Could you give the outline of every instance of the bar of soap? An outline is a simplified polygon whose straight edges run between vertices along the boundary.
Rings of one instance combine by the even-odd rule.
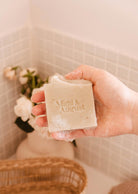
[[[48,124],[48,128],[49,132],[53,132],[71,130],[89,128],[98,126],[97,125],[97,121],[95,112],[94,97],[93,98],[92,84],[90,81],[84,80],[66,80],[63,76],[59,75],[55,75],[50,78],[50,79],[48,84],[45,84],[44,89],[45,93],[46,105],[47,118]]]

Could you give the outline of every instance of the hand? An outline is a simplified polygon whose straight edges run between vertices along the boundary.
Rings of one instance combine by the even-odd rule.
[[[134,108],[137,100],[137,94],[126,86],[114,76],[107,72],[90,66],[83,65],[78,68],[74,71],[64,76],[68,79],[83,79],[91,81],[93,84],[93,89],[95,101],[96,111],[98,126],[94,129],[80,129],[65,133],[60,132],[51,134],[55,139],[72,139],[84,136],[97,136],[106,137],[119,135],[124,134],[128,134],[126,133],[132,134],[134,133],[133,124],[134,126],[133,117]],[[33,108],[32,112],[34,115],[38,115],[45,114],[46,110],[45,109],[45,104],[39,104]],[[45,100],[44,93],[40,92],[32,96],[32,101],[39,103]],[[37,119],[37,124],[41,126],[47,126],[47,121],[46,116]]]

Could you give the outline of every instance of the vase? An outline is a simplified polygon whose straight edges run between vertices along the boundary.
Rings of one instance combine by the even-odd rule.
[[[63,141],[60,141],[52,139],[48,139],[47,137],[43,137],[38,134],[38,132],[34,131],[32,132],[27,134],[27,135],[26,139],[23,140],[18,147],[16,153],[16,158],[18,159],[22,159],[40,157],[47,157],[51,156],[58,157],[62,157],[70,159],[74,159],[74,147],[72,143]]]

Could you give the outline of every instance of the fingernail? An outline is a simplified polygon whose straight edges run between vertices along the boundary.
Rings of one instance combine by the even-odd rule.
[[[71,72],[65,75],[66,78],[70,77],[73,78],[77,78],[75,79],[80,78],[80,75],[83,73],[79,70],[77,70],[72,72]]]
[[[73,73],[71,72],[67,74],[66,73],[65,77],[68,77]]]

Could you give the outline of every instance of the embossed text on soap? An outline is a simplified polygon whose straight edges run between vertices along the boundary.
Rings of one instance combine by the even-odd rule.
[[[55,102],[58,107],[60,112],[81,112],[85,110],[85,108],[84,104],[80,103],[77,99],[65,100],[66,99],[62,100],[56,100]]]

